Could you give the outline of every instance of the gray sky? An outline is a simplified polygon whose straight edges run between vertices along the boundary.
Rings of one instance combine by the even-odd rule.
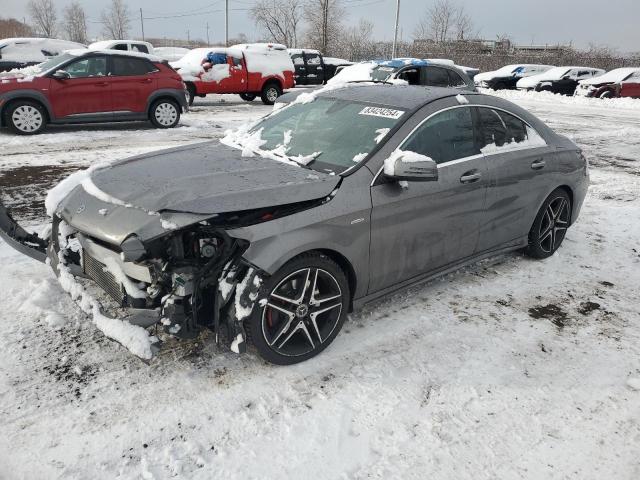
[[[477,1],[459,0],[471,16],[482,37],[493,40],[498,34],[507,34],[518,44],[543,43],[572,43],[579,47],[586,47],[590,42],[617,48],[624,52],[640,51],[640,0],[483,0]],[[141,7],[145,17],[145,34],[150,37],[186,37],[189,29],[191,38],[206,38],[206,23],[209,22],[211,42],[224,39],[224,0],[193,0],[182,2],[171,0],[128,0],[127,4],[137,16]],[[363,17],[375,24],[374,34],[379,39],[392,39],[396,0],[342,0],[348,12],[345,24],[355,24]],[[234,36],[241,32],[247,34],[251,40],[256,37],[255,27],[245,12],[256,0],[229,0],[230,10],[230,36]],[[430,0],[401,0],[400,28],[404,39],[410,38],[418,19],[422,16]],[[28,0],[0,0],[0,15],[4,17],[28,17],[26,6]],[[91,21],[97,21],[103,8],[108,4],[109,0],[79,0],[86,10]],[[90,23],[90,36],[99,36],[102,27],[97,23]],[[133,22],[132,36],[140,36],[140,21]],[[60,10],[72,0],[53,0]],[[181,14],[186,16],[175,18],[149,18]]]

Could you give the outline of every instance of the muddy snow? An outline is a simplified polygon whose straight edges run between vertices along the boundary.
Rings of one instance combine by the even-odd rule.
[[[514,253],[497,257],[377,303],[351,315],[334,344],[317,358],[292,368],[267,365],[252,352],[239,356],[215,344],[208,333],[191,342],[171,344],[148,365],[102,335],[67,296],[48,269],[0,243],[0,326],[0,478],[47,479],[181,478],[192,479],[365,479],[640,479],[640,221],[640,103],[578,100],[505,91],[502,95],[524,106],[582,146],[591,163],[591,187],[580,218],[555,256],[540,263]],[[268,112],[271,108],[225,96],[212,96],[197,101],[178,129],[158,132],[143,124],[51,128],[42,136],[23,138],[0,131],[0,193],[4,202],[17,208],[17,216],[37,229],[44,223],[43,195],[56,181],[79,168],[136,154],[221,136],[224,130]]]

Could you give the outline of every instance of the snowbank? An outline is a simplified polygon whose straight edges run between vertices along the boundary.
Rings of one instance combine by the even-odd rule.
[[[530,101],[538,103],[548,103],[571,106],[580,106],[613,109],[619,109],[640,110],[640,100],[631,98],[619,98],[603,99],[580,96],[566,96],[549,92],[539,92],[516,90],[502,90],[496,91],[489,89],[479,89],[482,93],[490,95],[498,96],[517,103],[520,100]]]

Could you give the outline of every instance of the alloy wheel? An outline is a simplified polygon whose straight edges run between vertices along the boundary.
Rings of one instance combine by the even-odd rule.
[[[284,356],[301,356],[322,348],[338,325],[343,307],[342,291],[335,277],[324,269],[312,267],[298,270],[285,277],[270,293],[263,308],[261,320],[262,333],[266,342],[273,351]]]
[[[267,98],[270,102],[274,102],[277,100],[278,96],[278,90],[274,87],[270,87],[267,91],[267,95],[266,93]]]
[[[161,103],[156,107],[154,115],[156,120],[160,125],[165,126],[170,126],[174,124],[177,118],[178,114],[176,107],[171,103]]]
[[[545,253],[552,253],[558,248],[566,233],[569,223],[569,203],[565,197],[558,197],[549,203],[543,215],[540,225],[538,235],[540,247]]]
[[[21,105],[12,112],[11,119],[15,128],[25,133],[31,133],[39,130],[42,126],[44,119],[42,114],[36,107],[29,105]]]

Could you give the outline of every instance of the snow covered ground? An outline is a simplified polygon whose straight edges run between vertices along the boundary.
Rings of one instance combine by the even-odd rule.
[[[592,163],[592,186],[581,216],[554,257],[540,263],[515,254],[498,257],[378,303],[352,315],[333,345],[317,358],[295,367],[278,368],[264,363],[254,354],[236,355],[216,346],[207,334],[192,343],[174,345],[147,365],[102,335],[79,312],[44,265],[37,264],[0,243],[0,326],[0,479],[222,478],[227,479],[363,479],[640,479],[640,171],[640,102],[593,101],[505,91],[502,95],[516,101],[580,144]],[[23,138],[0,132],[0,193],[4,202],[27,204],[18,215],[35,227],[43,222],[43,210],[36,206],[53,181],[93,162],[211,138],[231,126],[269,111],[258,102],[248,104],[233,97],[209,97],[197,102],[180,129],[159,132],[143,124],[55,128],[38,137]]]

